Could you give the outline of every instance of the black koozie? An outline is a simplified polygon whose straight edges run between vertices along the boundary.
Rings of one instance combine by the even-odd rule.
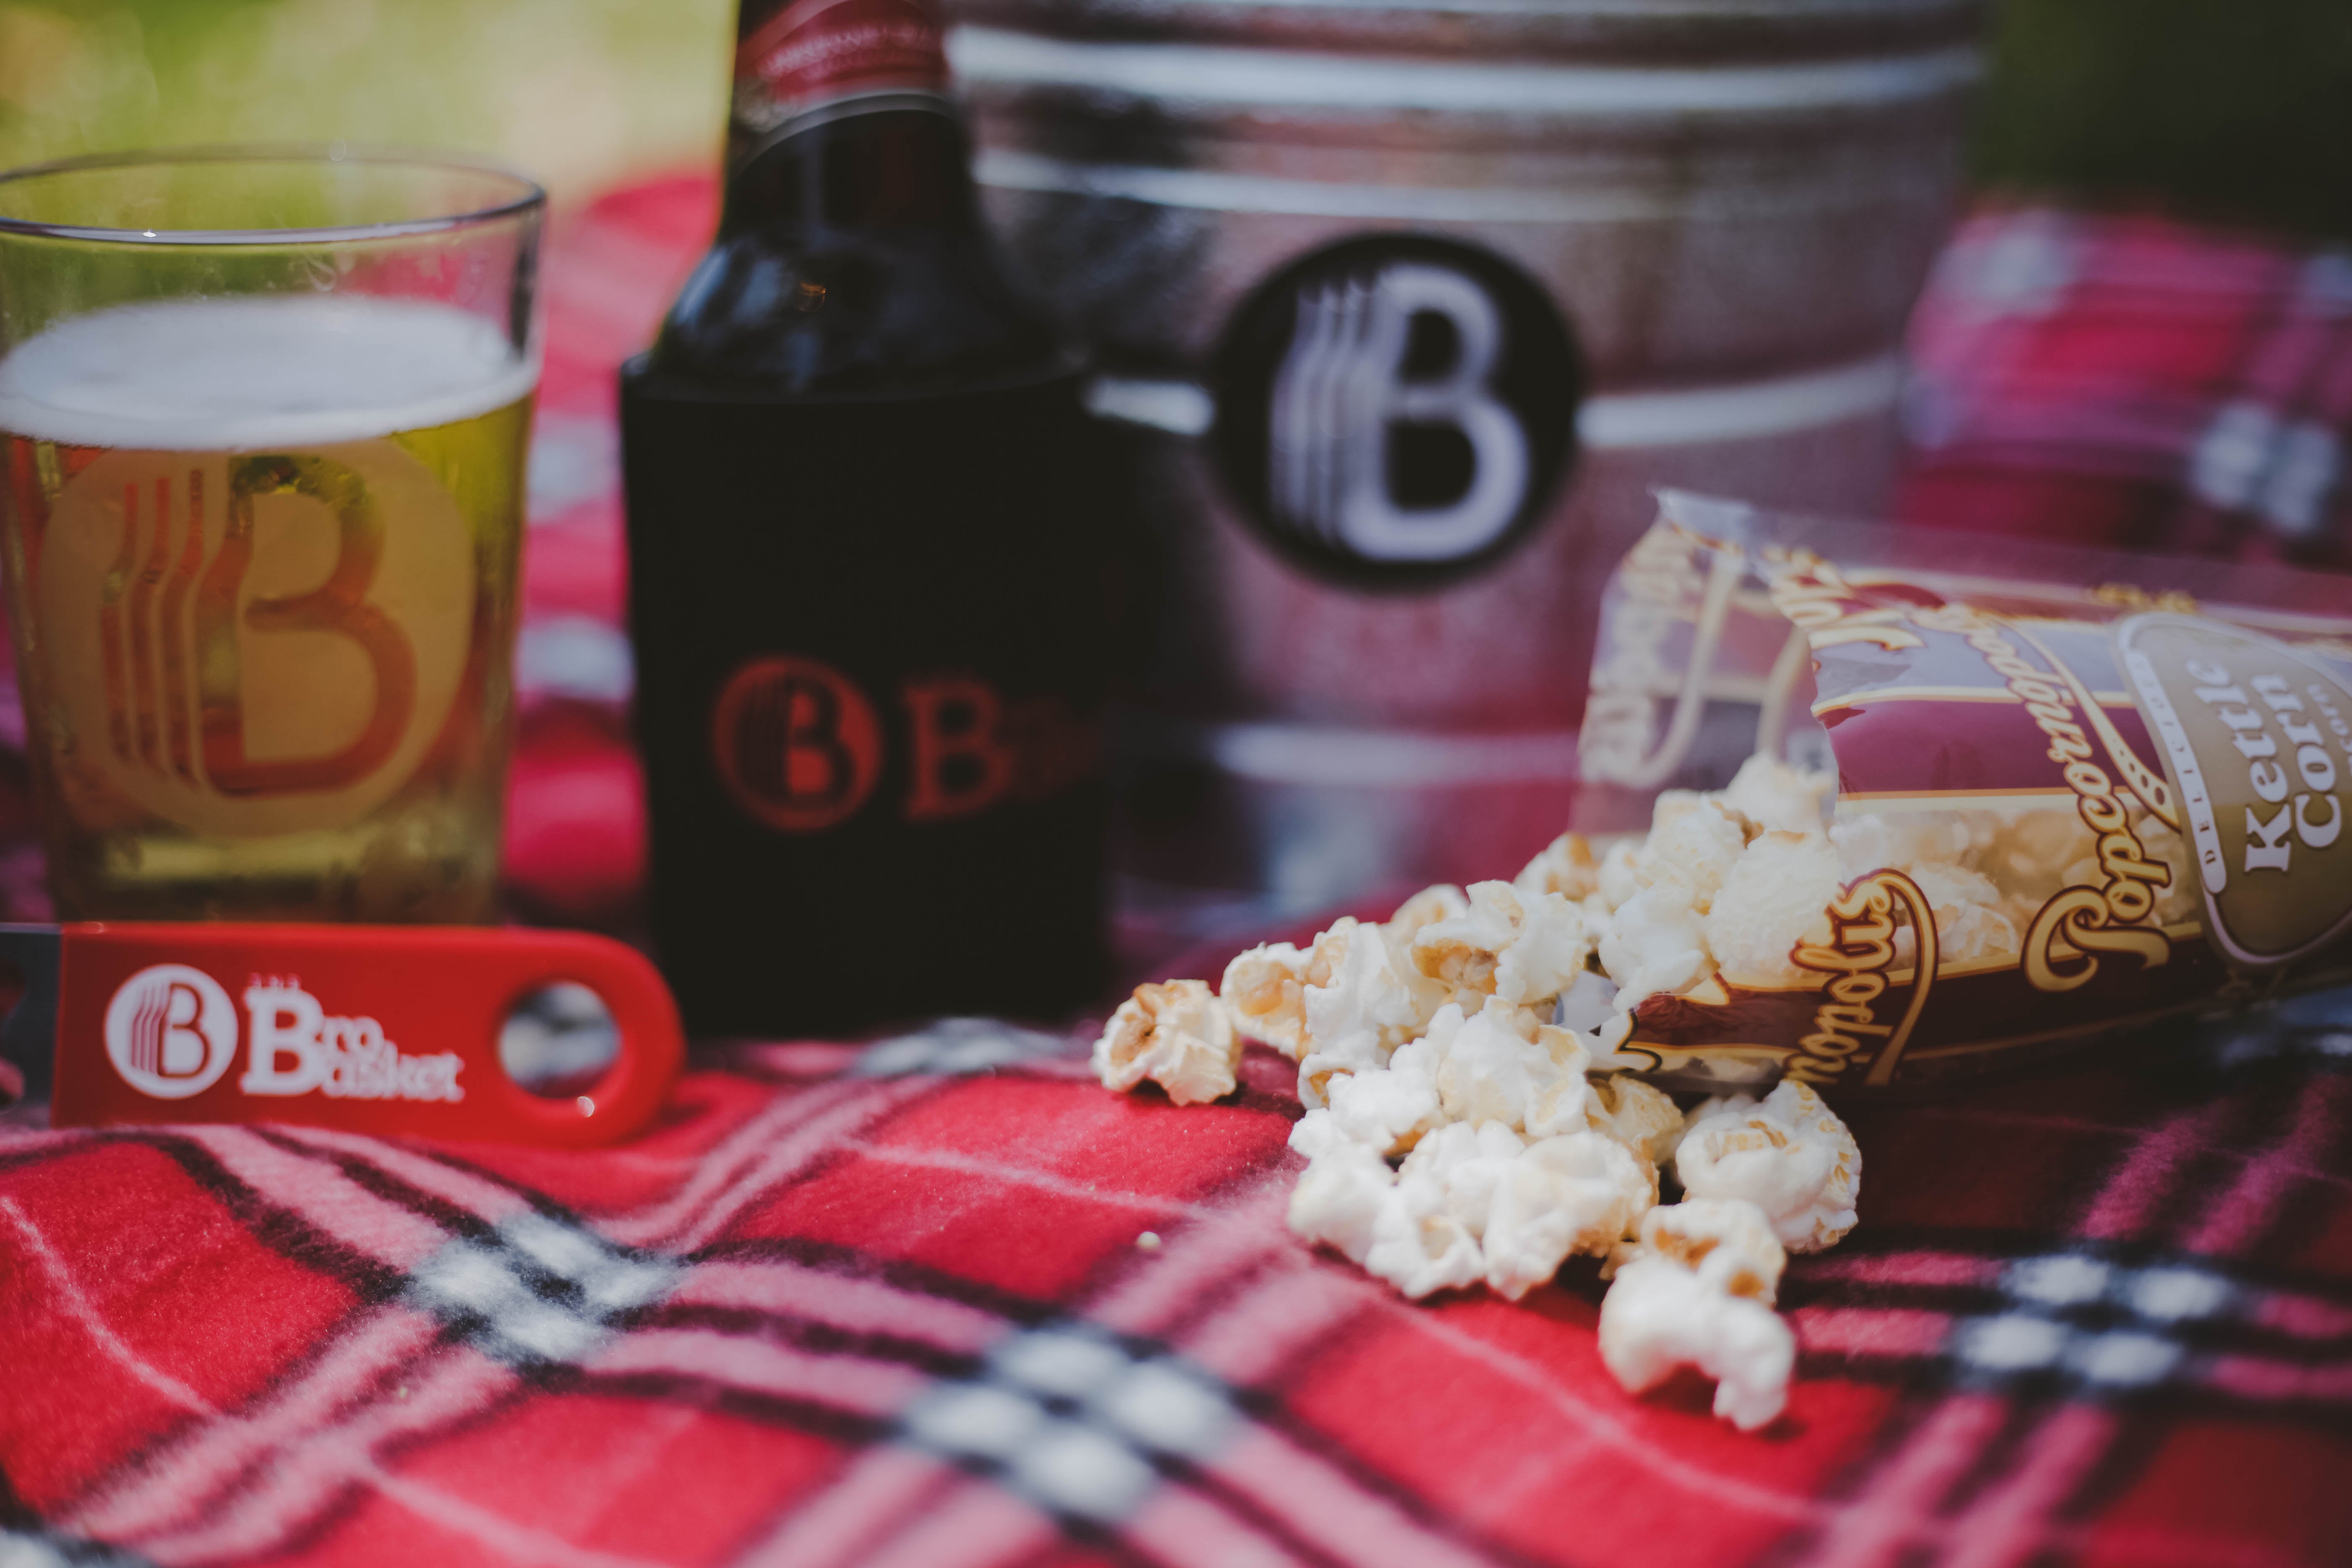
[[[624,372],[623,419],[639,732],[650,801],[652,935],[690,1031],[702,1036],[816,1034],[947,1012],[1054,1018],[1092,995],[1103,980],[1101,709],[1107,663],[1105,552],[1088,422],[1070,374],[926,397],[812,400],[730,398],[637,362]]]

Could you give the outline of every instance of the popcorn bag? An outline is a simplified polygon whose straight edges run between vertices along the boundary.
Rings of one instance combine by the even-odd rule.
[[[1667,491],[1658,520],[1608,585],[1583,733],[1577,826],[1591,838],[1619,950],[1600,949],[1630,1024],[1614,1059],[1674,1083],[1716,1088],[1785,1076],[1831,1095],[1901,1091],[2167,1018],[2227,1010],[2283,992],[2352,978],[2352,837],[2342,832],[2352,787],[2352,580],[2317,574],[2056,549],[2001,539],[1834,525]],[[1790,785],[1808,769],[1834,769],[1834,795],[1814,803]],[[1793,765],[1742,764],[1757,753]]]
[[[1307,944],[1265,943],[1233,957],[1214,989],[1199,978],[1139,986],[1097,1040],[1093,1068],[1105,1087],[1196,1105],[1236,1091],[1245,1041],[1259,1041],[1297,1063],[1298,1173],[1286,1224],[1412,1299],[1472,1289],[1519,1300],[1578,1256],[1600,1258],[1599,1358],[1628,1393],[1643,1394],[1685,1366],[1716,1382],[1716,1413],[1745,1430],[1769,1426],[1786,1406],[1797,1342],[1774,1305],[1788,1257],[1832,1247],[1857,1224],[1864,1152],[1828,1099],[1898,1092],[2169,1015],[2188,1016],[2352,973],[2352,848],[2336,848],[2352,761],[2352,595],[2344,580],[1837,527],[1675,493],[1609,584],[1584,734],[1577,822],[1511,879],[1424,888],[1382,921],[1338,916]]]

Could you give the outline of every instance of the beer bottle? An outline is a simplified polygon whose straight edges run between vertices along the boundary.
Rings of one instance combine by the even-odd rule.
[[[1074,353],[1001,262],[981,222],[964,131],[950,104],[934,0],[742,0],[726,195],[718,238],[684,286],[651,351],[624,368],[622,405],[638,731],[649,789],[652,938],[692,1031],[704,1035],[816,1034],[947,1012],[1052,1017],[1088,995],[1102,979],[1104,562],[1093,435]]]

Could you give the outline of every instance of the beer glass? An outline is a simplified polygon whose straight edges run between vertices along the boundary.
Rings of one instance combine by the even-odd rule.
[[[8,608],[51,888],[62,918],[478,921],[491,916],[512,710],[510,678],[528,427],[539,365],[532,286],[544,195],[530,181],[496,168],[330,148],[183,151],[72,160],[0,174],[0,522]]]

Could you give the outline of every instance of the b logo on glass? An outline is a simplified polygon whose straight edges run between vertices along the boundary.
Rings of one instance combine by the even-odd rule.
[[[389,440],[368,440],[297,455],[110,453],[89,463],[59,494],[33,568],[43,624],[53,631],[50,672],[76,761],[154,815],[200,831],[236,837],[343,826],[365,816],[409,779],[442,730],[461,685],[473,636],[474,545],[452,497],[420,462]]]

